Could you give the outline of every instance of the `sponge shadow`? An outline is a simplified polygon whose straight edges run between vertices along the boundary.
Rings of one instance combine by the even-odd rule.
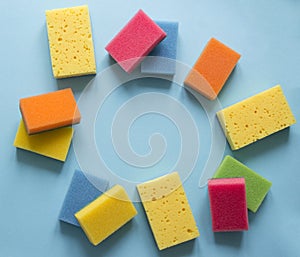
[[[218,233],[214,233],[214,239],[216,244],[225,245],[230,246],[234,248],[240,248],[242,242],[243,234],[245,233],[241,232],[216,232]]]
[[[71,88],[73,91],[75,93],[83,91],[84,88],[93,80],[94,80],[96,75],[88,75],[84,76],[76,77],[60,79],[56,80],[57,84],[57,88],[60,89]]]
[[[28,166],[34,166],[41,169],[45,169],[54,172],[58,173],[62,170],[64,163],[60,161],[43,156],[38,154],[21,149],[16,148],[16,158],[18,162],[22,162]]]
[[[175,257],[188,256],[192,253],[195,246],[195,240],[191,240],[191,241],[186,242],[166,249],[159,252],[159,256],[164,257],[168,257],[170,256]]]
[[[137,225],[134,220],[132,220],[122,227],[115,233],[114,233],[102,242],[96,247],[91,244],[88,240],[81,228],[62,222],[60,222],[60,232],[66,236],[73,238],[71,239],[79,242],[78,243],[86,254],[84,256],[96,257],[101,256],[105,256],[112,250],[110,249],[117,246],[117,245],[122,243],[121,241],[126,239],[126,235],[131,231],[131,232],[135,230]]]
[[[279,147],[287,142],[289,138],[289,134],[290,130],[289,127],[285,129],[275,133],[249,145],[237,151],[234,151],[233,154],[234,157],[241,160],[245,160],[251,158],[255,159],[258,156],[260,156],[267,152],[269,155],[272,151],[276,151],[278,147]]]

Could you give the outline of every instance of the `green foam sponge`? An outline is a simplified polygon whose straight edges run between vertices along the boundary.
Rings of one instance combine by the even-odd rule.
[[[246,166],[237,160],[230,156],[226,156],[212,178],[227,178],[240,177],[244,177],[246,182],[246,190],[247,206],[249,210],[255,213],[258,209],[269,190],[272,184],[272,183]]]

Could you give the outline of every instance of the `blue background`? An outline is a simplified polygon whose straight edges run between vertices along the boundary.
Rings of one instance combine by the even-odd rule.
[[[73,257],[86,256],[166,256],[231,256],[249,256],[295,257],[300,255],[300,206],[299,202],[300,186],[299,158],[300,140],[300,123],[243,149],[231,153],[228,145],[225,154],[231,154],[250,167],[273,182],[272,188],[259,210],[256,214],[249,213],[250,228],[248,232],[212,234],[207,190],[198,188],[199,173],[207,157],[205,135],[210,132],[203,110],[196,105],[196,101],[186,93],[179,95],[178,100],[191,99],[186,105],[199,121],[201,147],[199,160],[194,171],[184,184],[185,189],[201,234],[196,240],[159,252],[154,241],[141,204],[135,203],[139,213],[136,218],[98,246],[92,246],[80,229],[58,221],[58,215],[74,171],[79,166],[71,147],[67,161],[63,164],[54,160],[16,149],[12,145],[20,118],[17,101],[21,98],[67,87],[72,87],[77,97],[92,78],[91,76],[59,80],[55,80],[52,75],[48,46],[44,10],[88,4],[90,9],[98,73],[113,63],[103,48],[132,16],[141,8],[155,20],[179,21],[179,34],[177,59],[186,64],[192,66],[210,37],[214,36],[243,55],[219,97],[220,101],[224,107],[280,83],[296,118],[300,122],[299,100],[300,96],[300,2],[295,0],[254,1],[222,0],[148,1],[115,1],[75,1],[49,0],[43,1],[21,0],[0,1],[0,30],[1,34],[0,49],[0,74],[2,91],[0,103],[1,132],[0,137],[0,257],[39,256]],[[158,122],[149,122],[145,116],[135,125],[146,128],[151,124],[163,131],[169,123],[160,121],[159,117],[154,117]],[[173,161],[172,150],[176,156],[178,152],[175,141],[166,157]],[[136,142],[132,146],[142,153],[146,150]],[[113,156],[105,161],[114,164]],[[175,128],[170,128],[171,133],[177,134]],[[168,159],[162,164],[168,166]],[[136,137],[144,137],[142,132]],[[133,86],[132,95],[136,94]],[[158,87],[152,91],[162,90]],[[132,128],[141,131],[137,126]]]

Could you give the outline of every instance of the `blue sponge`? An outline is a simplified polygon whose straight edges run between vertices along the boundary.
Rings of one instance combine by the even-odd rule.
[[[75,170],[72,180],[67,193],[65,197],[63,205],[59,216],[59,220],[69,223],[76,226],[80,226],[75,217],[74,214],[101,195],[102,193],[106,191],[108,185],[108,181],[99,178],[93,177],[93,181],[97,187],[97,188],[89,181],[82,171]]]
[[[142,62],[141,67],[141,72],[144,73],[155,74],[159,74],[174,75],[176,66],[175,63],[177,52],[177,48],[178,26],[178,22],[156,22],[158,26],[166,32],[167,36],[163,41],[154,48],[152,52],[150,52],[149,56],[154,56],[163,57],[168,59],[147,58]]]

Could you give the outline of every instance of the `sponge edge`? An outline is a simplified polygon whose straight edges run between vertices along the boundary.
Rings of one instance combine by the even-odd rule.
[[[39,95],[20,99],[19,107],[26,127],[27,132],[29,135],[45,131],[75,124],[80,122],[81,116],[77,106],[76,101],[73,94],[71,88],[60,90],[57,91]]]
[[[144,60],[141,65],[141,72],[151,74],[158,74],[173,75],[175,74],[176,64],[177,49],[178,27],[178,22],[156,21],[157,25],[165,31],[167,35],[165,39],[156,46],[149,54],[150,58],[149,57]],[[163,57],[161,58],[154,58],[156,57]]]
[[[25,128],[24,122],[21,120],[14,142],[15,147],[29,151],[64,162],[67,156],[71,142],[73,134],[73,128],[69,127],[66,127],[37,134],[35,135],[28,135]]]
[[[59,217],[59,220],[76,226],[80,226],[74,215],[77,212],[83,208],[102,194],[102,192],[106,191],[108,185],[108,181],[97,177],[89,178],[96,182],[97,188],[94,186],[83,172],[78,170],[75,170],[67,193],[65,197]]]
[[[212,227],[214,232],[222,232],[237,231],[248,230],[248,216],[246,200],[246,195],[245,178],[224,178],[222,179],[212,179],[208,181],[208,189],[209,193],[210,207],[212,219]]]
[[[119,64],[125,71],[129,73],[133,71],[143,59],[158,43],[166,37],[166,33],[149,17],[140,9],[137,13],[116,36],[112,40],[105,48],[108,52]]]
[[[238,61],[241,55],[236,52],[227,46],[216,39],[215,38],[211,38],[198,59],[190,72],[187,76],[184,82],[186,85],[197,91],[210,100],[214,100],[217,96],[223,87],[231,73]]]
[[[97,245],[132,219],[137,213],[136,209],[130,200],[124,188],[120,185],[116,185],[110,189],[88,205],[76,213],[75,215],[81,227],[84,231],[89,240],[93,245]]]
[[[245,177],[246,187],[247,206],[249,210],[255,213],[257,211],[271,187],[272,183],[246,166],[237,160],[230,156],[226,156],[212,178],[222,178],[241,177]]]

